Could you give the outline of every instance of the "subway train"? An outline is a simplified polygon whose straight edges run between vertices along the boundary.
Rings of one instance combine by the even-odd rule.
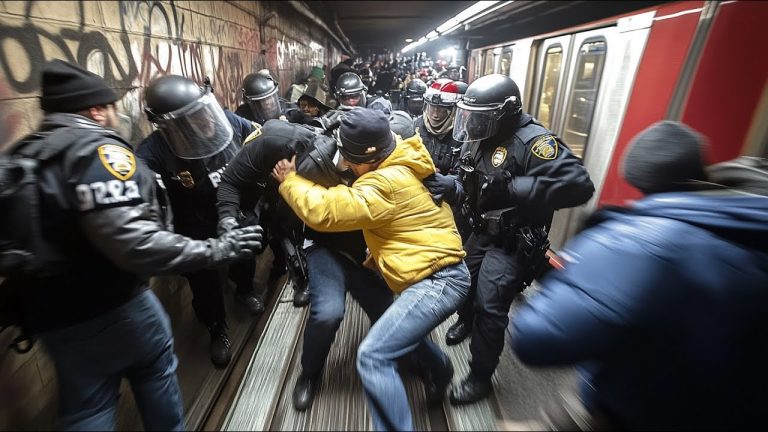
[[[621,156],[633,136],[657,120],[670,119],[684,122],[708,137],[711,147],[711,163],[727,160],[741,155],[768,156],[768,58],[761,43],[768,42],[768,28],[763,20],[768,16],[768,2],[726,1],[684,1],[665,3],[649,8],[547,33],[474,49],[469,52],[468,81],[494,72],[507,75],[515,80],[522,92],[524,109],[562,138],[576,154],[582,157],[595,185],[596,193],[585,206],[559,211],[553,222],[551,237],[553,247],[558,248],[578,229],[586,214],[603,205],[619,205],[640,197],[640,193],[622,180],[620,170]]]

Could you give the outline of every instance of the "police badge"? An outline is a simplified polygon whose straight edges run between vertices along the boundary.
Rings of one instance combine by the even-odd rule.
[[[505,160],[507,155],[507,151],[506,148],[502,147],[497,147],[494,152],[492,156],[491,162],[494,167],[498,167],[502,165],[502,164]]]
[[[194,179],[189,171],[182,171],[177,174],[177,176],[182,185],[183,186],[187,188],[192,188],[196,185]]]
[[[136,168],[136,164],[134,156],[129,150],[117,145],[109,144],[105,144],[98,148],[99,159],[108,172],[118,179],[124,181],[130,178],[134,173]]]
[[[558,145],[555,139],[552,135],[544,135],[537,140],[531,147],[531,152],[537,157],[541,159],[548,160],[552,160],[556,158],[558,153]]]

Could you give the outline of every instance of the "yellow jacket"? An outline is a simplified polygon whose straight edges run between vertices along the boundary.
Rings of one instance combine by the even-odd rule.
[[[293,173],[289,174],[279,188],[281,195],[299,217],[309,226],[318,231],[349,231],[362,229],[368,247],[381,273],[391,290],[398,293],[442,268],[460,262],[465,255],[450,207],[445,203],[437,207],[421,180],[436,171],[434,164],[420,137],[416,135],[403,141],[398,139],[394,152],[383,161],[378,168],[359,177],[351,187],[342,185],[329,188],[322,187]]]

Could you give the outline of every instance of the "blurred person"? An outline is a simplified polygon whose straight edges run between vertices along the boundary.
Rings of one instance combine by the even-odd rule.
[[[368,89],[363,82],[359,75],[353,72],[348,72],[343,74],[342,74],[336,84],[336,94],[339,105],[339,107],[365,107],[367,103],[367,95]]]
[[[519,88],[511,78],[498,74],[491,74],[475,80],[458,103],[452,132],[454,139],[467,143],[460,158],[460,174],[438,174],[426,184],[435,196],[443,198],[450,204],[461,206],[473,225],[473,231],[464,245],[467,254],[466,262],[472,276],[472,287],[469,299],[459,311],[459,318],[446,334],[446,343],[456,344],[471,334],[470,353],[470,372],[460,383],[452,388],[450,400],[454,405],[473,403],[488,396],[492,389],[491,379],[504,346],[504,334],[512,301],[536,277],[546,261],[547,237],[554,211],[583,204],[593,195],[594,187],[582,163],[554,133],[523,112]]]
[[[114,430],[122,377],[129,382],[146,430],[185,430],[182,397],[176,374],[177,361],[169,317],[147,283],[150,276],[214,267],[250,258],[261,246],[258,226],[235,230],[222,236],[193,240],[166,230],[160,219],[152,172],[135,156],[132,146],[117,134],[118,120],[115,105],[118,97],[100,76],[61,60],[53,60],[43,67],[40,104],[45,114],[39,129],[10,147],[9,154],[42,160],[39,190],[40,221],[24,220],[23,224],[40,223],[43,239],[55,253],[34,257],[40,268],[17,269],[4,280],[2,289],[18,290],[25,323],[32,335],[40,339],[55,366],[59,398],[57,428],[64,430]]]
[[[175,232],[196,239],[205,239],[241,226],[254,225],[257,220],[255,207],[257,198],[253,193],[243,204],[244,211],[235,223],[224,229],[219,225],[216,210],[216,191],[221,181],[221,174],[241,147],[243,142],[256,128],[250,121],[222,109],[209,89],[202,88],[193,81],[177,75],[167,75],[151,82],[145,91],[146,113],[149,120],[156,126],[156,130],[141,142],[137,154],[161,179],[168,193]],[[231,359],[230,343],[228,338],[224,300],[224,282],[216,269],[195,269],[183,275],[188,281],[193,294],[192,304],[197,318],[207,326],[211,339],[209,350],[212,363],[217,367],[225,367]],[[231,265],[227,276],[236,284],[234,299],[254,316],[264,311],[264,301],[254,288],[255,259]]]
[[[436,170],[418,135],[402,140],[393,134],[389,121],[381,112],[357,107],[344,114],[338,134],[339,151],[358,178],[351,186],[340,185],[328,188],[296,175],[294,160],[281,160],[272,173],[281,184],[280,193],[300,218],[313,229],[332,232],[362,229],[370,254],[370,265],[377,268],[392,291],[400,295],[373,325],[358,349],[357,368],[362,380],[376,430],[413,430],[413,423],[405,389],[397,370],[396,358],[415,351],[423,370],[429,371],[426,394],[431,402],[440,402],[454,372],[449,357],[429,339],[429,333],[456,309],[466,295],[469,285],[469,274],[462,260],[461,240],[448,205],[436,206],[421,180]]]
[[[768,404],[766,364],[768,360],[768,222],[768,172],[748,165],[740,166],[741,180],[729,174],[739,162],[729,162],[714,169],[721,181],[740,185],[716,185],[704,170],[708,147],[703,136],[681,122],[659,121],[633,138],[624,156],[622,174],[626,181],[645,196],[627,207],[602,209],[591,217],[585,229],[564,247],[565,268],[541,280],[541,291],[522,307],[512,321],[511,344],[518,358],[531,366],[578,366],[582,381],[578,395],[569,395],[545,410],[549,428],[655,430],[754,429],[764,422],[763,408]],[[741,188],[751,183],[749,192]]]
[[[336,86],[339,79],[344,73],[350,72],[354,73],[355,71],[353,68],[354,62],[354,58],[349,57],[345,55],[342,55],[342,59],[339,64],[338,64],[332,68],[330,76],[330,90],[331,94],[336,94],[338,90]]]

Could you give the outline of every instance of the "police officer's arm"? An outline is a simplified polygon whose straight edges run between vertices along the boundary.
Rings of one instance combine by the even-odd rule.
[[[229,111],[225,111],[225,114],[234,128],[238,131],[239,136],[242,137],[242,145],[246,142],[249,136],[255,131],[261,128],[261,125],[255,122],[252,122],[237,113],[233,113]]]
[[[588,201],[594,192],[594,186],[586,170],[580,160],[550,135],[537,138],[527,149],[523,165],[525,169],[524,175],[513,178],[510,182],[508,187],[513,199],[516,203],[537,206],[545,206],[556,209],[578,206]]]
[[[82,230],[92,244],[119,267],[144,276],[173,273],[179,273],[219,264],[223,262],[221,243],[214,239],[199,241],[164,230],[159,221],[159,210],[154,194],[153,176],[143,163],[136,160],[131,150],[115,143],[101,145],[95,150],[87,150],[88,154],[78,154],[70,169],[71,197],[73,208],[77,209]]]
[[[256,138],[260,135],[260,130],[252,133],[245,141],[242,148],[230,162],[222,175],[222,180],[217,189],[217,207],[218,217],[220,221],[228,217],[237,217],[240,211],[241,191],[247,188],[260,188],[259,183],[264,183],[269,175],[259,168],[259,144]]]

